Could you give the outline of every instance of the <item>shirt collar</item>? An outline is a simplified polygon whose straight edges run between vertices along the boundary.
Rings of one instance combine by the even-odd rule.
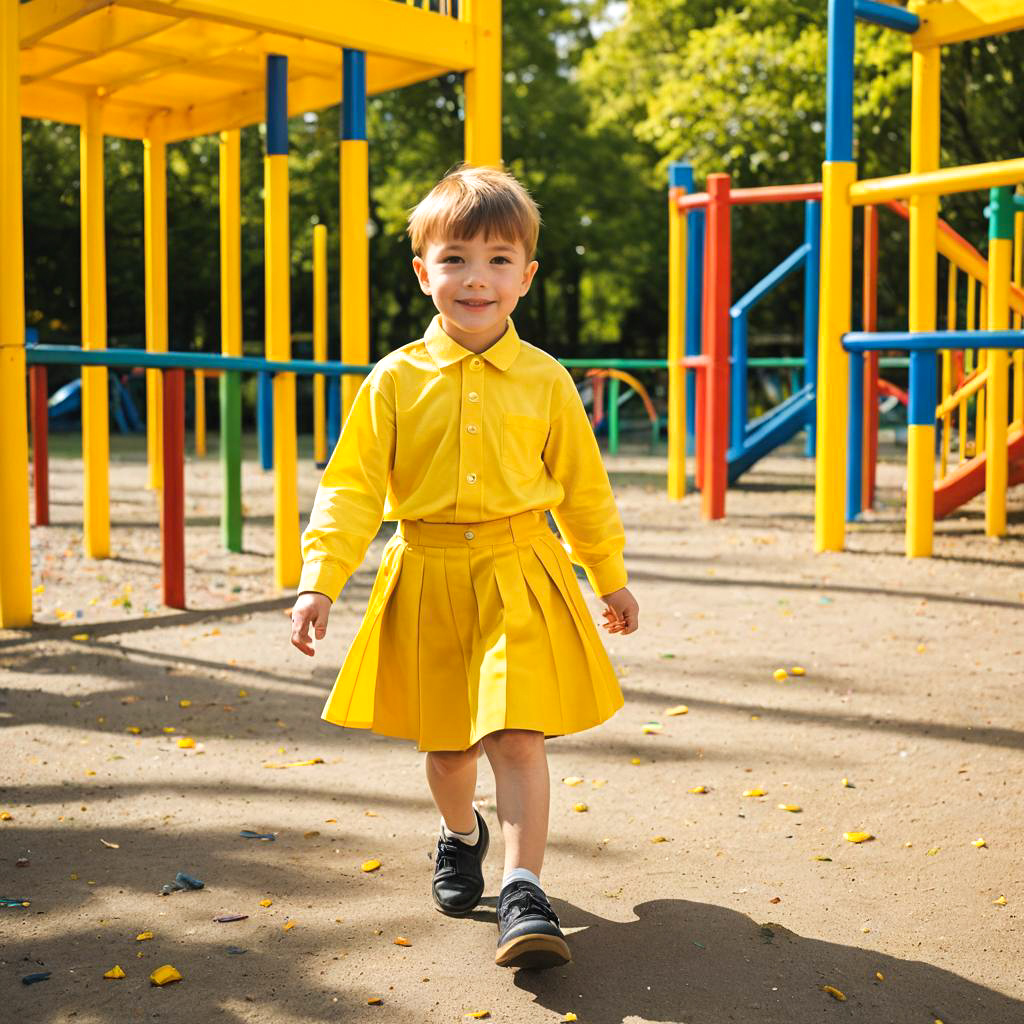
[[[428,352],[439,369],[443,369],[471,355],[475,354],[461,345],[449,336],[442,328],[439,314],[434,317],[425,335],[424,339]],[[512,321],[508,318],[506,331],[500,339],[479,355],[500,371],[507,371],[518,355],[521,343]]]

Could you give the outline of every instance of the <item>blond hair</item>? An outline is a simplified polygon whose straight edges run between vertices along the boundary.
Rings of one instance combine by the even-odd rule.
[[[420,257],[431,240],[451,238],[467,241],[483,231],[486,240],[493,236],[509,242],[522,242],[528,259],[532,259],[536,248],[540,225],[540,215],[537,205],[524,187],[514,176],[498,168],[460,165],[448,173],[410,213],[407,228],[413,251]]]

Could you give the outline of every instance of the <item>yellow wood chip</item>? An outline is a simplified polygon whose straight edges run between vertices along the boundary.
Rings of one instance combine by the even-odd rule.
[[[303,838],[308,839],[314,838],[320,836],[321,833],[317,830],[311,830],[303,833]]]
[[[977,848],[982,848],[987,847],[987,841],[983,838],[980,837],[972,841],[971,845]]]
[[[288,920],[282,927],[282,930],[290,930],[296,926],[296,922],[292,920]]]
[[[573,807],[574,812],[587,812],[589,808],[587,804],[582,802],[578,802]]]
[[[393,940],[393,944],[404,947],[410,947],[412,944],[410,940],[402,936],[398,936]]]
[[[778,804],[776,808],[789,812],[796,813],[802,811],[802,807],[800,805],[790,804]]]
[[[838,989],[830,985],[826,985],[821,989],[830,995],[835,999],[839,1001],[846,1001],[847,996]]]
[[[130,726],[125,730],[128,732],[135,735],[139,735],[141,732],[141,728],[136,726]]]
[[[642,764],[642,759],[638,757],[632,757],[630,763],[633,765],[638,765]]]
[[[927,856],[933,856],[937,855],[940,851],[941,847],[934,847],[925,852]]]
[[[875,977],[879,982],[884,981],[884,975],[882,972],[878,971],[879,972],[875,972]]]
[[[806,673],[806,669],[800,666],[795,666],[790,668],[790,674],[793,676],[804,676]]]
[[[368,873],[378,870],[381,866],[381,861],[374,859],[364,861],[361,867],[361,871]]]
[[[118,849],[120,848],[119,844],[106,841],[105,839],[100,838],[101,844],[107,848],[114,849]]]
[[[705,794],[708,792],[707,787],[702,785],[700,785],[689,788],[687,792],[691,794]]]
[[[667,716],[678,716],[687,714],[689,710],[688,706],[680,704],[666,709],[664,713]]]
[[[380,997],[375,996],[367,999],[367,1005],[382,1005],[384,1000]]]
[[[177,742],[178,747],[184,749],[190,749],[195,747],[195,740],[190,737],[180,737]]]
[[[785,668],[778,668],[773,673],[773,677],[776,681],[780,682],[784,681],[788,678],[789,674]]]
[[[642,724],[642,732],[646,735],[651,735],[660,733],[663,728],[662,724],[658,722],[650,722]]]
[[[665,836],[659,835],[651,838],[651,843],[657,844],[664,843],[669,841]]]
[[[490,1012],[486,1010],[481,1010],[467,1013],[466,1016],[472,1019],[490,1019]]]
[[[238,698],[247,698],[249,695],[248,691],[244,689],[240,689],[238,692]]]
[[[90,638],[88,633],[77,633],[72,636],[72,639],[76,641],[86,641]]]
[[[103,978],[113,980],[122,979],[126,977],[124,970],[118,965],[115,966],[103,974]]]
[[[153,931],[145,931],[137,934],[136,939],[138,941],[142,941],[149,940],[153,939],[154,935]]]
[[[993,905],[1003,906],[1007,905],[1007,900],[1004,895],[1000,895],[997,899],[993,901]]]
[[[875,837],[870,833],[861,831],[843,832],[843,838],[849,842],[854,843],[862,843],[873,839]]]
[[[180,699],[178,703],[180,708],[187,708],[192,705],[192,701],[188,699]]]
[[[765,791],[759,788],[754,788],[743,791],[742,796],[745,797],[762,797],[766,795]]]
[[[591,780],[592,786],[596,788],[600,788],[608,784],[608,780],[599,778]]]
[[[273,901],[269,899],[264,899],[259,901],[259,905],[264,908],[272,906]]]
[[[579,1020],[576,1014],[570,1011],[565,1014],[561,1020],[563,1024],[571,1024],[571,1022],[575,1022]]]
[[[570,786],[577,786],[584,782],[583,778],[574,776],[570,776],[562,779],[563,784]]]
[[[165,965],[153,971],[150,977],[152,984],[159,986],[182,980],[182,976],[178,970],[170,965]]]

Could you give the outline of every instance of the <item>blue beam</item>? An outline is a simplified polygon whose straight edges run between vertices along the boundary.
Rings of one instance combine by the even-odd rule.
[[[913,352],[921,351],[925,352],[943,349],[1008,349],[1012,350],[1024,348],[1024,331],[1013,330],[975,331],[960,330],[956,331],[900,332],[849,332],[843,336],[843,348],[848,351],[870,351],[895,349]]]
[[[366,52],[359,50],[343,48],[343,95],[341,109],[340,140],[367,140],[366,112],[367,100],[366,69]]]
[[[267,155],[288,155],[288,118],[287,103],[288,57],[278,55],[268,55],[266,59],[266,149]]]
[[[730,316],[734,319],[744,314],[763,297],[795,271],[799,269],[810,251],[810,247],[805,242],[795,250],[755,285],[730,308]]]
[[[908,10],[875,0],[854,0],[854,11],[857,18],[878,25],[911,34],[917,31],[920,27],[920,18],[915,14]]]
[[[749,433],[742,447],[731,447],[728,453],[728,478],[730,485],[758,461],[792,438],[804,428],[809,408],[814,406],[814,390],[809,387],[804,387],[757,421],[757,428]]]
[[[855,21],[854,14],[854,0],[828,0],[828,23],[829,29],[826,80],[826,123],[825,162],[849,162],[853,160],[853,98]]]

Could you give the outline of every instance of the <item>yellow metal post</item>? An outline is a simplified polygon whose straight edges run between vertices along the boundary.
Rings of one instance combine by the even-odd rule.
[[[205,398],[205,371],[197,368],[194,372],[194,435],[195,453],[197,457],[204,457],[206,453],[206,421]]]
[[[956,302],[957,268],[952,262],[948,262],[946,327],[947,331],[955,330],[956,318]],[[942,418],[942,435],[940,479],[947,475],[951,444],[951,413],[947,409]],[[952,367],[952,350],[944,349],[941,354],[941,397],[944,404],[953,391]]]
[[[284,57],[270,56],[268,60],[268,111],[267,154],[264,159],[265,205],[265,288],[266,294],[265,345],[266,359],[285,362],[291,358],[290,315],[289,191],[286,112],[287,63]],[[297,444],[295,375],[288,373],[276,373],[273,380],[273,442],[275,517],[275,582],[279,588],[293,588],[298,584],[301,567],[297,486]]]
[[[841,551],[845,541],[845,483],[847,414],[849,385],[846,354],[842,348],[841,336],[849,331],[851,322],[853,219],[848,190],[856,178],[856,164],[846,161],[827,161],[823,166],[820,329],[819,334],[817,425],[818,455],[815,464],[815,551]]]
[[[368,171],[368,143],[366,139],[345,139],[340,142],[341,160],[340,204],[340,241],[341,263],[340,314],[342,363],[364,365],[369,363],[369,241],[366,230],[369,216]],[[342,422],[346,419],[361,383],[361,377],[349,375],[342,378]]]
[[[327,226],[318,223],[313,230],[313,357],[315,361],[326,363],[327,357]],[[326,383],[324,375],[316,374],[313,378],[313,412],[314,460],[319,466],[327,462],[326,422]]]
[[[220,163],[219,190],[221,274],[221,354],[227,356],[242,356],[241,235],[240,202],[240,172],[241,156],[240,131],[233,130],[220,133],[219,152]]]
[[[107,343],[104,176],[102,109],[99,101],[91,98],[86,105],[86,116],[80,132],[81,195],[81,295],[83,347],[88,350],[103,350]],[[82,367],[82,432],[84,475],[84,546],[87,557],[104,558],[110,554],[109,518],[109,441],[108,372],[105,367]]]
[[[1016,429],[1024,430],[1024,347],[1013,352],[1013,424]],[[1022,265],[1024,265],[1024,213],[1016,212],[1014,219],[1014,256],[1013,279],[1018,288],[1022,286]],[[1022,315],[1016,312],[1013,316],[1013,325],[1016,330],[1022,330]]]
[[[937,289],[936,275],[937,257],[938,197],[934,195],[917,195],[910,200],[909,331],[933,331],[936,326]],[[932,552],[934,523],[935,426],[934,418],[930,424],[912,423],[908,429],[906,552],[909,557],[929,556]],[[915,50],[912,55],[912,79],[911,174],[939,169],[940,50],[934,47],[924,50]]]
[[[678,208],[677,199],[685,190],[677,186],[669,189],[668,209],[669,223],[669,281],[667,349],[668,371],[668,495],[671,500],[681,500],[686,494],[686,382],[685,371],[682,365],[685,341],[687,224],[686,217]]]
[[[167,219],[166,182],[166,143],[160,138],[152,135],[144,141],[144,238],[145,260],[146,346],[148,352],[166,352],[168,348]],[[156,369],[146,369],[148,487],[156,490],[162,488],[162,393],[161,372]]]
[[[21,123],[19,67],[19,4],[14,0],[0,0],[0,440],[0,624],[0,628],[30,627],[32,620],[29,512],[28,452],[26,393]]]
[[[464,0],[466,7],[463,17],[473,24],[476,46],[475,66],[465,74],[465,159],[469,164],[500,166],[502,158],[501,35],[501,0]]]

